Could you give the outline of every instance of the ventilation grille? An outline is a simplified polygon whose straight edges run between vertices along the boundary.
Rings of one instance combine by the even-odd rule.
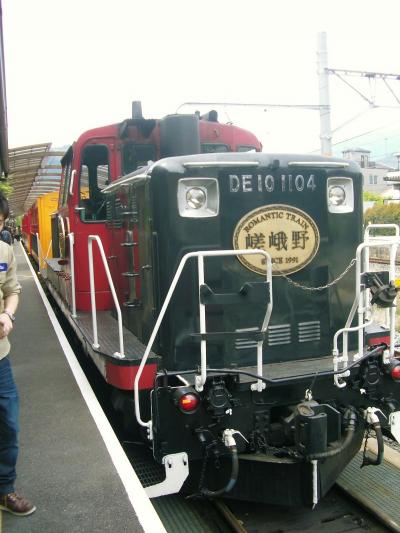
[[[284,324],[282,325],[278,325],[270,326],[267,330],[267,342],[268,346],[282,345],[291,344],[291,329],[290,324]],[[235,348],[238,350],[251,349],[255,349],[257,346],[257,341],[245,337],[245,332],[250,331],[255,331],[259,329],[256,327],[252,327],[254,328],[238,329],[237,328],[236,332],[244,333],[243,337],[235,340]]]
[[[244,333],[243,337],[235,339],[235,348],[238,350],[250,349],[254,349],[257,348],[257,341],[254,340],[249,338],[246,338],[245,333],[245,332],[256,331],[260,328],[254,327],[251,328],[237,329],[236,328],[236,332],[240,333]]]
[[[290,324],[271,325],[267,331],[267,345],[270,346],[286,345],[292,342],[291,328]],[[321,337],[321,329],[319,321],[311,321],[309,322],[302,322],[298,324],[298,342],[300,343],[320,341]],[[245,332],[256,331],[258,327],[251,327],[253,328],[237,329],[236,332],[243,333],[243,337],[239,338],[235,340],[235,348],[238,350],[253,349],[257,348],[257,341],[250,338],[246,338]]]
[[[319,341],[321,337],[320,325],[320,321],[313,321],[309,322],[303,322],[298,324],[298,339],[300,343],[316,341]]]
[[[291,329],[290,324],[283,324],[279,325],[270,326],[267,331],[268,331],[268,335],[267,340],[269,346],[282,345],[291,344]]]
[[[113,195],[109,194],[107,197],[106,208],[106,225],[111,228],[122,228],[122,219],[120,214],[121,208],[121,204],[120,200],[117,195]]]

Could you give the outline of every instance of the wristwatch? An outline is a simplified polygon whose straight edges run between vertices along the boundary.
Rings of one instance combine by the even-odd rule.
[[[15,320],[15,315],[9,311],[7,310],[5,310],[1,313],[8,315],[8,316],[13,323]]]

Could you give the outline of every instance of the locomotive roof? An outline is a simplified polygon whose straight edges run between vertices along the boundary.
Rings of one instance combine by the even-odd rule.
[[[141,168],[133,172],[123,176],[101,191],[106,194],[113,192],[121,186],[127,185],[139,179],[148,179],[155,168],[164,168],[171,171],[174,167],[179,172],[183,172],[185,168],[218,167],[244,167],[249,168],[268,167],[272,170],[282,167],[292,167],[298,171],[302,168],[325,168],[343,170],[354,173],[360,173],[360,167],[355,161],[338,158],[307,154],[298,154],[251,152],[232,152],[228,153],[218,153],[198,154],[165,158]]]

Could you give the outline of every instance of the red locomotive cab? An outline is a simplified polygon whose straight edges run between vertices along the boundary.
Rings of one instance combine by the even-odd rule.
[[[111,218],[107,212],[107,200],[102,190],[122,175],[126,175],[162,157],[208,152],[261,151],[261,144],[253,134],[235,126],[218,123],[216,111],[202,117],[195,115],[170,115],[160,120],[143,118],[140,107],[135,106],[133,117],[120,123],[86,131],[67,152],[62,161],[63,169],[60,190],[58,214],[53,215],[52,226],[53,258],[59,258],[48,263],[52,276],[57,276],[59,290],[71,308],[74,298],[77,311],[91,311],[89,248],[93,249],[95,303],[98,310],[114,309],[111,288],[106,272],[108,268],[120,304],[126,307],[135,307],[140,298],[141,284],[141,274],[136,267],[140,253],[135,225],[131,220],[135,206],[124,205],[123,194],[120,200],[120,220],[118,224],[110,223]]]
[[[87,311],[91,309],[89,266],[89,236],[98,238],[97,244],[92,241],[93,261],[96,266],[94,273],[94,283],[96,306],[99,310],[111,309],[112,305],[111,292],[99,248],[99,241],[106,257],[110,256],[109,249],[110,233],[106,225],[106,203],[100,191],[110,182],[111,176],[115,176],[115,150],[116,126],[85,132],[67,152],[62,161],[62,177],[58,211],[53,217],[52,223],[53,245],[53,254],[57,259],[49,264],[52,270],[58,272],[60,290],[68,304],[72,305],[72,282],[74,286],[74,293],[76,310]]]
[[[218,122],[218,116],[216,111],[212,111],[201,117],[199,124],[201,144],[201,153],[226,152],[247,152],[251,151],[262,152],[262,146],[260,142],[254,134],[241,128],[228,124],[223,124]]]

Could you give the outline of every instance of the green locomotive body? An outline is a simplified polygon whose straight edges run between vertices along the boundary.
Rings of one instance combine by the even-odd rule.
[[[381,244],[393,250],[399,241],[398,232],[391,238],[368,237],[363,245],[362,224],[362,176],[357,164],[338,159],[296,154],[228,153],[170,157],[118,179],[103,191],[107,200],[107,223],[113,234],[113,279],[123,270],[131,274],[118,284],[124,325],[146,347],[134,378],[135,412],[138,423],[146,428],[156,461],[166,465],[166,481],[148,489],[152,496],[183,490],[267,502],[291,504],[315,504],[329,488],[360,446],[365,430],[373,425],[382,444],[381,423],[398,438],[399,408],[398,362],[393,345],[393,326],[375,325],[371,317],[370,295],[378,305],[390,308],[395,300],[393,267],[388,275],[368,273],[368,252],[371,246]],[[140,385],[148,362],[158,364],[153,385],[144,390]],[[131,401],[116,402],[122,410],[133,412]],[[365,457],[365,463],[380,463],[382,446],[377,457]]]

